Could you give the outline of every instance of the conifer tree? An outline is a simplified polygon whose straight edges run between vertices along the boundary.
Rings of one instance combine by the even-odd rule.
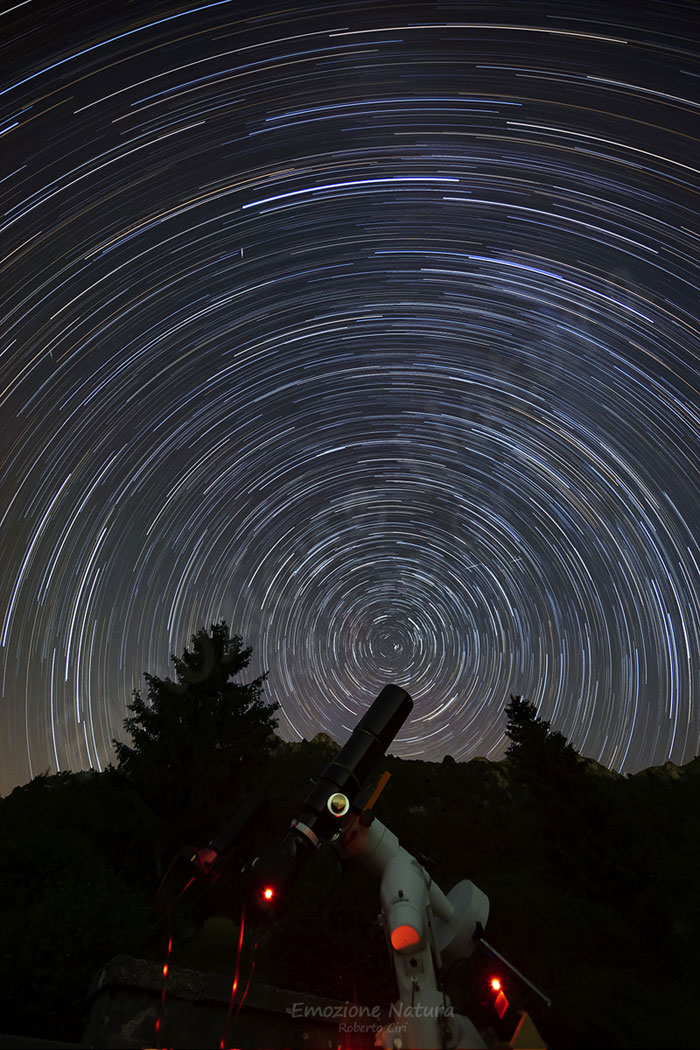
[[[511,694],[510,701],[505,710],[508,720],[505,732],[510,741],[506,754],[521,768],[528,768],[543,775],[571,770],[576,766],[577,753],[562,734],[551,729],[551,722],[538,717],[536,705],[522,696]]]
[[[174,655],[175,681],[146,673],[147,693],[146,700],[137,689],[127,710],[132,714],[123,722],[131,743],[114,741],[118,767],[157,811],[169,814],[205,804],[207,797],[224,790],[233,795],[241,785],[241,774],[267,756],[273,746],[277,704],[266,704],[262,698],[264,674],[245,684],[232,680],[248,666],[253,649],[244,647],[240,636],[231,634],[224,620],[192,636],[191,645],[180,658]]]

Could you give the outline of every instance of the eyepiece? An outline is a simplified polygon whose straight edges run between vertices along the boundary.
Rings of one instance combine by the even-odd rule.
[[[334,818],[342,818],[350,810],[350,801],[344,793],[337,792],[329,797],[327,804],[328,810]]]

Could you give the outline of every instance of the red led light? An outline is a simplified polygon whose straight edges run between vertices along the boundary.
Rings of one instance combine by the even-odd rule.
[[[490,981],[490,986],[495,994],[493,1002],[493,1006],[498,1017],[502,1019],[509,1008],[509,1002],[504,993],[501,980],[494,976]]]
[[[267,887],[262,890],[262,895],[265,900],[270,900],[275,896],[273,887]]]
[[[391,941],[392,945],[395,950],[400,950],[415,946],[420,943],[420,936],[417,930],[407,924],[396,927],[391,934]]]

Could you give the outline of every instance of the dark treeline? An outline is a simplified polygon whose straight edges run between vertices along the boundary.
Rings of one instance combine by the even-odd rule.
[[[486,937],[554,1001],[550,1009],[506,974],[511,1001],[530,1012],[550,1046],[618,1048],[698,1046],[694,1033],[700,905],[696,887],[700,861],[700,758],[682,767],[668,765],[624,778],[581,756],[522,697],[512,696],[503,714],[510,745],[504,760],[433,763],[386,758],[379,767],[393,774],[375,812],[423,862],[444,890],[469,877],[489,895],[491,908]],[[164,905],[190,877],[180,847],[204,844],[221,829],[255,788],[266,787],[272,804],[245,842],[248,849],[279,843],[309,786],[338,748],[327,736],[289,745],[275,737],[275,709],[264,701],[264,678],[240,684],[251,654],[222,622],[195,636],[182,658],[174,658],[175,680],[146,675],[147,699],[135,692],[125,726],[130,743],[115,743],[115,764],[104,772],[39,776],[0,801],[0,1030],[39,1037],[79,1040],[86,1019],[85,995],[92,975],[117,953],[163,961],[167,939]],[[266,983],[371,1005],[388,1005],[396,995],[378,916],[378,881],[362,868],[343,863],[329,846],[303,868],[290,909],[279,922],[259,928],[255,978]],[[173,910],[175,964],[233,972],[242,895],[240,864],[232,863],[215,885],[198,879]],[[447,992],[478,1023],[486,966],[478,953],[447,976]]]

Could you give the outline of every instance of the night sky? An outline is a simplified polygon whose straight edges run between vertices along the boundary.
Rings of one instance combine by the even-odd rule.
[[[507,695],[522,692],[584,754],[624,773],[697,754],[700,723],[699,374],[700,7],[695,3],[243,3],[9,2],[0,16],[0,654],[0,792],[45,771],[105,767],[143,671],[165,676],[195,631],[222,618],[254,648],[250,675],[269,670],[266,699],[280,702],[280,734],[290,741],[325,731],[341,742],[384,683],[397,682],[414,696],[415,708],[393,749],[403,757],[502,757]]]

